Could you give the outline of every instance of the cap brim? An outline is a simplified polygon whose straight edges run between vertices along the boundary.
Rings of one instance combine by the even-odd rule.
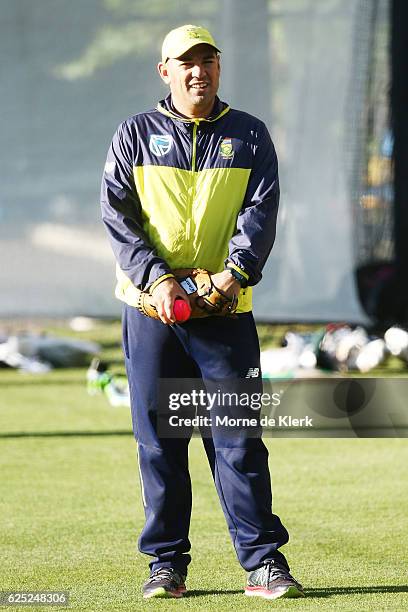
[[[192,48],[201,44],[205,44],[211,47],[216,51],[221,54],[221,50],[219,49],[214,45],[206,41],[202,41],[198,40],[193,43],[194,44],[189,44],[185,46],[182,50],[178,52],[177,56],[174,55],[161,58],[164,64],[168,59],[177,59],[179,58]]]

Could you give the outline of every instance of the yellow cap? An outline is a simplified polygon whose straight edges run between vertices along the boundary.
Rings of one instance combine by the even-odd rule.
[[[200,26],[190,25],[184,25],[169,32],[164,39],[162,47],[162,60],[164,64],[169,58],[178,58],[193,47],[199,44],[207,44],[213,47],[216,51],[220,52],[212,36],[208,30]]]

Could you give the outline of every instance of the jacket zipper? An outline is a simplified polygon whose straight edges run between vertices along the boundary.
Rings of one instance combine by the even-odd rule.
[[[186,240],[189,241],[188,246],[192,254],[192,246],[190,242],[192,235],[192,214],[193,204],[195,196],[196,184],[196,178],[195,174],[196,170],[196,161],[197,139],[197,131],[199,124],[199,120],[195,120],[193,124],[192,141],[192,148],[191,171],[191,180],[190,184],[189,191],[188,205],[186,213]]]

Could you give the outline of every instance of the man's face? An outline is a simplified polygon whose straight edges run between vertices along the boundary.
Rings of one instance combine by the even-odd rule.
[[[183,108],[204,108],[212,106],[219,87],[220,67],[219,57],[212,46],[205,44],[201,44],[194,47],[177,59],[168,59],[166,63],[159,63],[159,72],[165,83],[169,85],[175,103],[182,107],[178,109],[183,113]]]

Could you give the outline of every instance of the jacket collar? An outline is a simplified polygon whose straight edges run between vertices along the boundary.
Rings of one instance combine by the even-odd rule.
[[[171,94],[169,94],[165,99],[160,101],[156,107],[158,111],[170,117],[174,120],[186,123],[192,123],[196,121],[205,121],[209,122],[216,121],[228,112],[231,108],[224,102],[223,102],[216,96],[213,108],[209,117],[205,118],[191,119],[180,114],[175,108],[172,101]]]

